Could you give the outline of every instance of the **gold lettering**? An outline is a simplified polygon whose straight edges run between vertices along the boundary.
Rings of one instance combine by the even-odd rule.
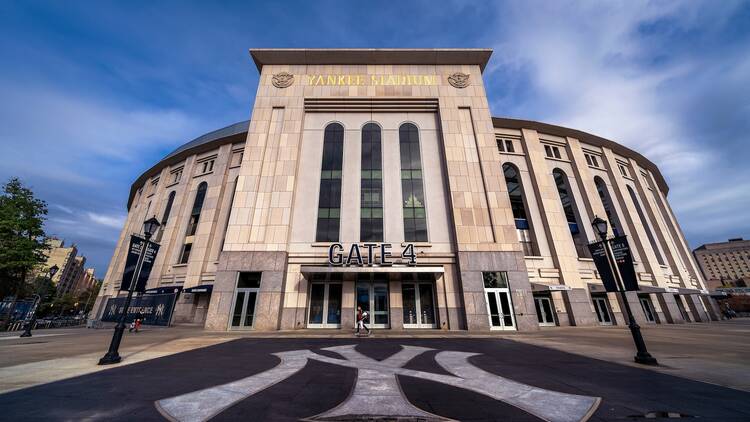
[[[313,82],[315,75],[306,75],[307,77],[308,82],[307,85],[313,85]]]
[[[395,85],[397,84],[396,77],[393,75],[389,75],[388,78],[388,85]]]
[[[357,75],[356,78],[356,85],[363,85],[364,83],[364,77],[363,79],[362,75]]]
[[[327,79],[326,84],[329,85],[334,85],[336,84],[336,80],[335,75],[327,75]]]
[[[337,85],[345,85],[345,81],[344,83],[345,77],[347,75],[339,75],[337,81]]]
[[[426,75],[425,78],[425,84],[430,85],[437,85],[436,75]]]
[[[371,85],[373,85],[377,86],[378,84],[377,75],[371,75]]]

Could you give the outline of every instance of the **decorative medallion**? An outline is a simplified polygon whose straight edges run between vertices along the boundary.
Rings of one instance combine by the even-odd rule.
[[[469,79],[471,75],[459,72],[451,74],[448,78],[449,84],[456,88],[466,88],[469,84]]]
[[[294,81],[294,75],[286,72],[280,72],[272,76],[272,83],[275,87],[280,88],[284,88],[288,87],[292,85]]]

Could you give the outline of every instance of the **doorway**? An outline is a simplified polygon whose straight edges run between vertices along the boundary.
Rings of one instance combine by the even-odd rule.
[[[240,272],[238,275],[230,324],[230,329],[236,330],[249,329],[253,328],[255,308],[261,280],[261,272]]]
[[[434,294],[434,283],[430,282],[402,282],[403,320],[403,324],[404,328],[437,328],[437,323],[435,315]]]
[[[643,309],[647,322],[652,323],[656,323],[655,312],[653,306],[649,297],[641,296],[639,300]]]
[[[310,298],[308,318],[308,328],[341,328],[341,322],[342,288],[342,283],[332,282],[313,282],[310,286]]]
[[[489,317],[490,326],[492,330],[516,330],[515,321],[508,283],[507,272],[503,271],[497,272],[484,272],[483,275],[485,289],[485,294],[487,301],[487,310]]]
[[[593,303],[598,320],[600,325],[613,325],[613,320],[612,315],[607,298],[600,296],[593,296]]]
[[[551,298],[547,296],[534,296],[535,307],[538,319],[539,326],[556,326],[555,317],[552,304]]]
[[[387,275],[375,273],[375,274],[360,274],[356,283],[356,305],[369,314],[366,324],[371,328],[389,328],[390,324],[389,315],[389,295]],[[356,315],[357,310],[355,307],[354,311]]]
[[[692,322],[688,312],[686,310],[684,304],[680,295],[676,294],[675,293],[674,298],[677,306],[685,322]]]

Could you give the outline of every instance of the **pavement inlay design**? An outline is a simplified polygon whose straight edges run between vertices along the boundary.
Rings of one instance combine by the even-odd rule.
[[[443,384],[471,391],[514,406],[549,422],[585,422],[594,412],[602,399],[596,397],[563,393],[520,383],[486,371],[469,362],[469,358],[480,354],[471,352],[441,351],[435,355],[435,362],[452,375],[447,375],[403,368],[407,363],[423,353],[435,349],[401,344],[401,350],[383,360],[378,361],[357,351],[354,344],[321,348],[339,355],[344,359],[333,358],[305,349],[272,353],[282,361],[276,367],[254,375],[228,383],[157,401],[155,405],[162,415],[171,420],[182,422],[200,422],[209,420],[235,404],[287,379],[303,369],[310,360],[356,369],[357,377],[353,389],[347,399],[333,409],[302,419],[307,421],[374,420],[378,418],[403,419],[426,421],[450,421],[450,419],[421,410],[410,403],[400,387],[396,375],[411,377]]]

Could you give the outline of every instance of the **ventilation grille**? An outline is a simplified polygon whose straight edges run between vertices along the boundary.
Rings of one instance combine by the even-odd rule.
[[[433,98],[335,98],[327,97],[325,98],[306,98],[304,102],[305,112],[400,112],[404,111],[421,112],[433,112],[438,110],[438,100]]]

